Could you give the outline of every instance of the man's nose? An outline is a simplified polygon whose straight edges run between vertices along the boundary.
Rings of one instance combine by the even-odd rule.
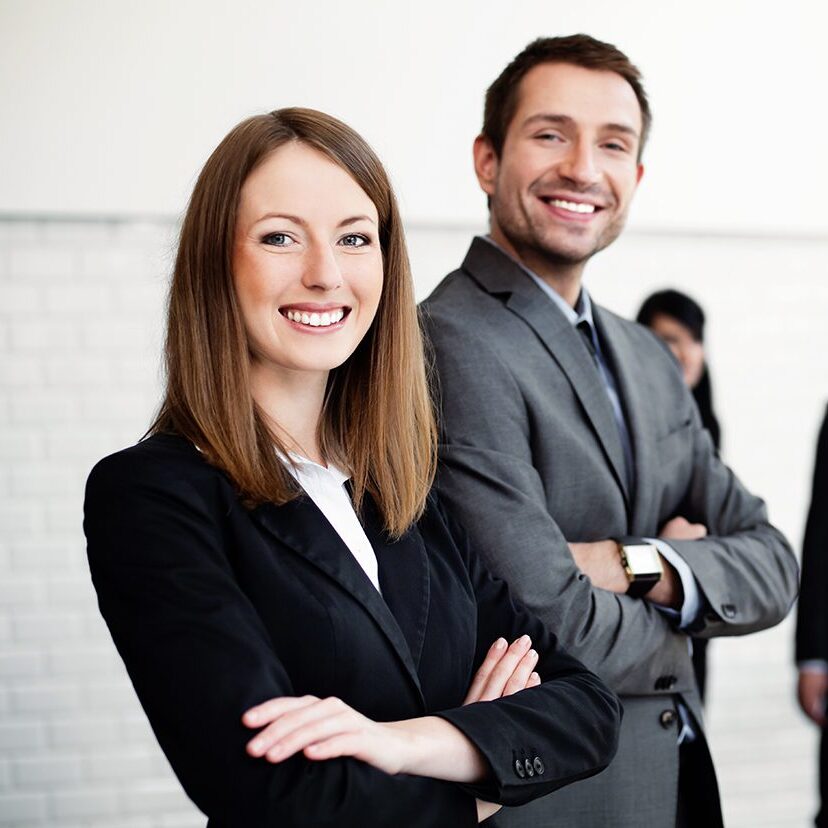
[[[558,170],[561,176],[571,181],[580,187],[584,187],[597,183],[600,179],[600,171],[598,166],[595,148],[589,141],[579,140],[572,143],[566,156],[560,161]]]
[[[343,282],[343,276],[334,251],[329,244],[316,244],[311,246],[305,258],[305,265],[302,280],[303,285],[307,288],[314,290],[330,291],[340,287]]]

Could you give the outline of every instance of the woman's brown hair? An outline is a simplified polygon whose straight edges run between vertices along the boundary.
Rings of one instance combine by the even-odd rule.
[[[289,108],[250,118],[237,125],[216,148],[199,175],[183,222],[169,297],[165,353],[166,394],[148,434],[176,432],[193,442],[211,463],[226,472],[249,507],[269,501],[280,505],[296,497],[299,491],[276,452],[287,454],[287,447],[250,395],[248,343],[233,284],[232,263],[240,189],[251,172],[280,146],[294,140],[319,151],[348,172],[377,206],[384,273],[383,291],[372,327],[349,359],[330,373],[319,429],[320,447],[325,457],[341,463],[350,470],[355,508],[359,509],[367,492],[375,500],[390,535],[399,536],[421,515],[434,476],[436,460],[436,425],[428,389],[410,269],[398,207],[387,174],[372,149],[355,131],[329,115],[309,109]]]

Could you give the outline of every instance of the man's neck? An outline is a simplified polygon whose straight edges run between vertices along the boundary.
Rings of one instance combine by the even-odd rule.
[[[496,227],[492,227],[490,234],[493,241],[506,252],[525,267],[534,273],[560,295],[571,307],[575,308],[581,292],[581,280],[585,262],[568,264],[557,262],[551,262],[541,253],[533,249],[516,246]]]

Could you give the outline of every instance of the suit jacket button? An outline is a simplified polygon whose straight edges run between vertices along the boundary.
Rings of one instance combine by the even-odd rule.
[[[732,604],[723,604],[721,608],[723,615],[727,618],[731,619],[735,617],[736,613],[736,607]]]
[[[666,729],[671,728],[675,724],[677,716],[675,711],[671,709],[666,709],[660,714],[659,721],[662,727]]]
[[[539,775],[542,775],[545,771],[545,766],[540,758],[536,756],[534,759],[533,764],[535,772]]]
[[[535,773],[532,761],[528,757],[525,761],[525,769],[526,773],[530,778],[534,777]]]
[[[677,682],[677,677],[673,675],[671,675],[667,677],[668,683],[668,689],[672,688]]]
[[[514,765],[517,776],[522,779],[526,777],[526,771],[523,763],[520,759],[516,759]]]

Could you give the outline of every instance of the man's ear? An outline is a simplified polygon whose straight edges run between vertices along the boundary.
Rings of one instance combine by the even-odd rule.
[[[473,154],[475,171],[480,187],[490,198],[494,192],[498,169],[499,160],[488,138],[481,134],[476,137],[473,146]]]
[[[645,171],[644,165],[640,163],[637,166],[636,186],[640,183]]]

